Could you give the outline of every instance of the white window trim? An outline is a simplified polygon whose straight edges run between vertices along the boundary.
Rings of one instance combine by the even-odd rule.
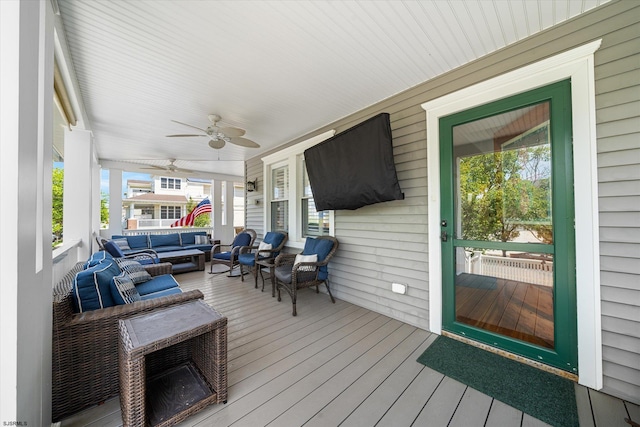
[[[271,203],[272,199],[271,189],[272,185],[271,180],[271,171],[273,168],[288,165],[289,171],[289,193],[288,197],[289,203],[289,226],[287,246],[297,248],[303,248],[306,239],[302,237],[301,193],[302,171],[298,161],[299,156],[303,155],[305,150],[335,135],[335,130],[330,130],[270,155],[260,158],[263,162],[263,181],[265,184],[265,194],[263,228],[265,232],[270,230],[271,218]],[[335,235],[334,222],[334,211],[329,211],[330,225],[330,234]]]
[[[429,238],[429,293],[430,330],[440,335],[442,328],[442,284],[440,230],[439,218],[440,214],[439,118],[496,100],[566,79],[571,79],[574,178],[575,185],[576,285],[579,383],[597,390],[602,388],[603,380],[602,365],[601,310],[600,283],[598,202],[597,189],[597,155],[595,105],[594,52],[600,47],[601,39],[579,47],[422,104],[422,108],[426,110],[428,163],[428,190]]]

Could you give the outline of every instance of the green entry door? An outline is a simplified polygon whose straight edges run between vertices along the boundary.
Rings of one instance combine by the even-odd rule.
[[[574,221],[570,83],[565,81],[448,116],[440,119],[441,187],[441,230],[443,269],[443,329],[512,353],[577,374]]]

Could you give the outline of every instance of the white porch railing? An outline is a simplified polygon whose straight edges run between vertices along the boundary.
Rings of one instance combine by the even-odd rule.
[[[53,285],[59,282],[62,277],[74,267],[78,261],[78,249],[80,246],[81,240],[73,240],[72,242],[64,241],[62,246],[55,248],[52,255],[53,259],[52,273],[53,281]]]
[[[490,255],[476,254],[468,259],[467,266],[469,273],[477,274],[528,283],[546,286],[553,286],[553,262],[549,261],[495,256]]]

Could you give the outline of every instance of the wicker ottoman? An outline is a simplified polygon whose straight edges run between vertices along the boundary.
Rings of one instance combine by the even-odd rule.
[[[179,422],[212,403],[227,403],[227,319],[202,301],[194,301],[119,321],[120,341],[119,349],[120,401],[124,426],[168,426]]]

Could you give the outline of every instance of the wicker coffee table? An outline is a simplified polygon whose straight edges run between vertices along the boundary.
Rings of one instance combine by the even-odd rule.
[[[120,402],[124,426],[169,426],[179,422],[212,403],[227,403],[227,319],[202,301],[198,300],[119,321],[120,341],[119,350]]]

